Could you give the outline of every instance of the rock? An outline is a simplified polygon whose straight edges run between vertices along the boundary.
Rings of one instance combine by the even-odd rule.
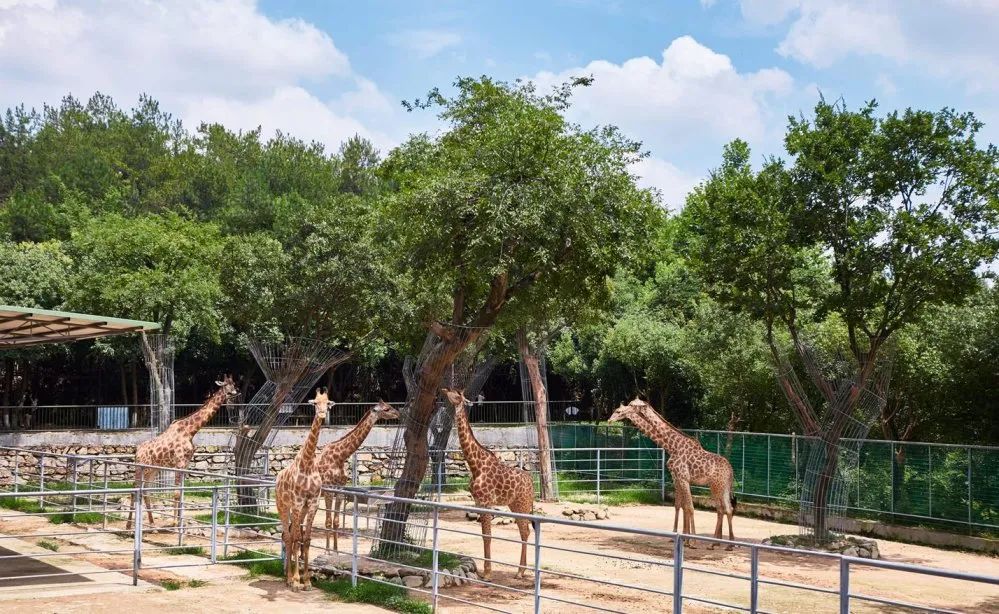
[[[566,516],[570,517],[574,515],[574,511],[570,509],[564,509],[562,513],[565,517]]]
[[[466,572],[466,578],[471,581],[474,581],[479,579],[477,573],[473,571],[468,571],[470,572]]]
[[[474,512],[466,512],[466,519],[473,521],[475,521],[479,520],[480,515],[478,513]]]
[[[878,547],[876,542],[874,542],[871,546],[871,558],[874,559],[880,559],[880,556]]]
[[[409,588],[417,588],[422,586],[424,580],[422,576],[412,575],[408,575],[406,576],[402,576],[402,584]]]
[[[852,546],[844,549],[841,553],[845,556],[858,557],[859,552],[857,547]]]
[[[465,571],[460,567],[458,567],[453,570],[452,571],[451,573],[458,577],[458,578],[463,579],[467,576],[466,575]]]
[[[404,583],[402,578],[397,576],[395,576],[388,578],[388,582],[392,584],[399,585],[403,585]]]

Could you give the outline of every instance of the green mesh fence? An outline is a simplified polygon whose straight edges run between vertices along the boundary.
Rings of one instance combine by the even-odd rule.
[[[999,447],[961,446],[864,440],[857,458],[840,464],[847,488],[845,515],[900,524],[916,524],[987,536],[999,535]],[[585,494],[603,501],[661,498],[664,492],[672,492],[672,481],[664,466],[669,457],[637,430],[616,425],[560,424],[550,426],[561,495]],[[810,443],[807,438],[788,435],[708,431],[689,431],[707,450],[724,455],[734,467],[737,494],[741,500],[755,500],[796,508]]]

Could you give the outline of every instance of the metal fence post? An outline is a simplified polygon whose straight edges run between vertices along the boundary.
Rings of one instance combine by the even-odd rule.
[[[759,597],[759,585],[758,581],[759,571],[759,549],[753,544],[750,551],[751,556],[750,585],[751,592],[750,597],[750,612],[754,614],[758,611]]]
[[[840,588],[839,592],[840,600],[840,614],[849,614],[850,610],[850,598],[849,575],[849,560],[844,557],[840,558]]]
[[[744,432],[742,435],[741,468],[741,472],[740,487],[741,491],[745,492],[745,460],[746,440],[746,436]]]
[[[683,561],[683,553],[684,541],[680,534],[676,534],[674,538],[673,582],[673,614],[682,614],[682,602]]]
[[[600,504],[601,500],[601,450],[598,448],[596,451],[596,494],[597,504]]]
[[[103,463],[104,472],[103,479],[102,510],[102,529],[107,530],[107,513],[108,515],[107,506],[108,500],[109,478],[109,464],[106,458]]]
[[[540,614],[541,610],[541,576],[542,572],[541,567],[541,522],[536,519],[532,521],[535,535],[535,546],[534,559],[535,567],[534,590],[534,610],[535,614]]]
[[[19,493],[19,454],[15,453],[14,456],[13,486],[14,493]]]
[[[356,587],[358,579],[358,500],[356,492],[351,499],[353,499],[352,512],[353,519],[352,542],[352,561],[351,582],[352,586]]]
[[[972,526],[972,473],[971,452],[971,448],[967,448],[967,455],[967,517],[969,532]]]
[[[225,483],[225,489],[226,487],[224,503],[225,508],[224,512],[223,531],[223,557],[228,557],[228,541],[231,516],[232,494],[232,481],[227,479]]]
[[[438,609],[439,585],[439,512],[439,508],[435,505],[433,510],[432,557],[432,608],[435,613]]]
[[[771,434],[767,433],[767,471],[766,490],[766,494],[769,498],[770,494],[771,463]]]
[[[661,467],[660,483],[661,497],[662,501],[665,501],[665,482],[666,466],[665,449],[660,447]]]
[[[95,460],[92,456],[88,461],[88,489],[93,491],[94,469],[94,460]],[[88,507],[88,511],[93,511],[94,502],[93,501],[93,495],[87,495]]]
[[[351,462],[351,476],[352,486],[357,488],[358,482],[358,465],[357,454],[356,450],[352,453]]]
[[[927,480],[928,488],[928,516],[932,517],[932,447],[927,443],[928,461],[928,476]]]
[[[891,468],[891,475],[889,492],[890,496],[890,513],[894,516],[895,486],[896,479],[895,458],[895,445],[892,441],[890,445],[889,461]]]
[[[210,546],[210,562],[214,565],[217,561],[217,542],[218,520],[218,515],[219,495],[217,486],[213,486],[211,493],[211,523]]]
[[[43,453],[39,458],[40,465],[39,472],[39,491],[43,493],[40,497],[39,506],[44,512],[45,502],[44,496],[45,474],[45,456]],[[969,462],[969,472],[970,470],[970,460]]]
[[[78,488],[78,459],[74,456],[69,457],[67,462],[71,465],[71,469],[72,479],[71,477],[72,489],[75,492]],[[75,493],[71,498],[72,506],[72,511],[74,514],[77,510],[77,497]]]
[[[142,505],[143,500],[142,495],[142,481],[140,480],[137,488],[133,489],[133,496],[135,515],[133,542],[133,586],[137,586],[138,578],[138,573],[141,566],[142,521],[142,516],[143,512]]]

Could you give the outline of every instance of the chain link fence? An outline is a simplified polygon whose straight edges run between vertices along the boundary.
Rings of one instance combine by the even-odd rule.
[[[920,525],[985,536],[999,536],[999,447],[863,440],[858,461],[839,470],[851,489],[845,514],[851,517],[901,524]],[[662,462],[669,457],[637,430],[611,425],[563,424],[551,426],[560,477],[560,490],[596,493],[598,480],[602,497],[641,499],[646,495],[673,491],[671,479]],[[698,430],[686,432],[697,438],[705,449],[725,456],[733,466],[740,500],[759,501],[796,508],[811,439],[793,435]]]

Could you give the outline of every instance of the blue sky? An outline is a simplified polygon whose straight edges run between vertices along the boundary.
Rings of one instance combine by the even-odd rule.
[[[499,2],[409,1],[332,2],[227,0],[206,2],[0,0],[0,105],[53,103],[68,92],[84,99],[97,90],[113,95],[122,106],[131,106],[141,91],[151,94],[192,128],[202,121],[219,121],[234,129],[280,130],[336,148],[345,137],[361,132],[384,150],[400,143],[410,132],[437,129],[432,115],[405,113],[398,102],[452,82],[456,76],[488,74],[502,79],[531,78],[546,88],[578,74],[594,74],[596,83],[579,96],[571,117],[585,125],[614,123],[645,144],[652,156],[634,169],[644,183],[660,188],[668,205],[679,206],[687,190],[717,164],[723,144],[739,136],[749,141],[759,157],[779,152],[786,115],[809,111],[821,90],[827,98],[843,97],[851,106],[876,97],[885,110],[909,106],[934,109],[947,106],[973,111],[987,123],[982,139],[999,143],[999,42],[999,0],[672,0],[648,1],[548,0]]]

